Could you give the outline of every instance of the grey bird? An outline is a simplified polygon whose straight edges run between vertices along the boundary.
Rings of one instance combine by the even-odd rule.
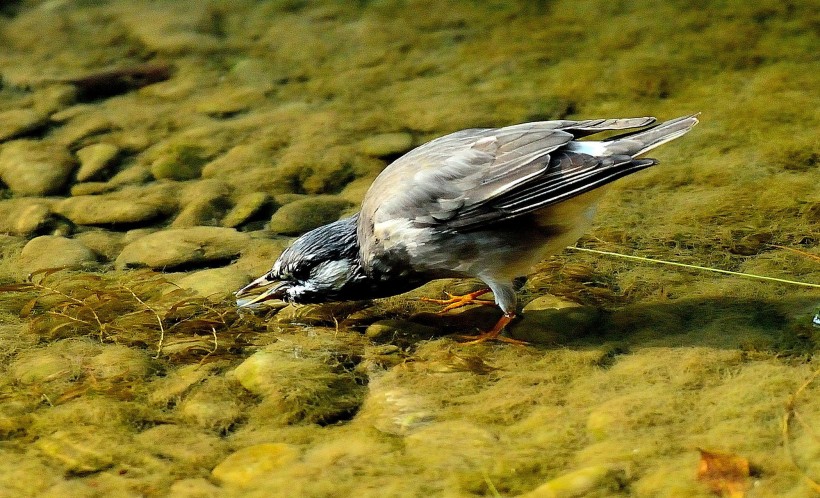
[[[491,330],[468,338],[475,342],[494,339],[516,342],[499,334],[515,315],[517,303],[512,280],[525,274],[537,262],[575,242],[589,227],[598,201],[610,182],[658,163],[655,159],[637,157],[688,132],[698,121],[696,113],[655,125],[652,117],[576,121],[564,120],[534,122],[493,129],[468,129],[440,137],[410,151],[385,168],[368,189],[358,214],[304,233],[281,254],[270,271],[236,292],[238,306],[249,306],[272,298],[297,303],[371,299],[403,293],[436,278],[474,277],[483,281],[489,289],[441,301],[450,309],[470,303],[480,295],[491,291],[504,315]],[[602,131],[640,129],[597,141],[579,139]],[[262,293],[252,298],[244,297],[261,288]]]

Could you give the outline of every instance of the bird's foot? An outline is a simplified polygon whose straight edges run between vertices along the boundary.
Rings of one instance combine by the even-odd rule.
[[[451,310],[472,304],[485,305],[495,305],[494,301],[475,299],[478,297],[487,293],[491,292],[491,289],[483,289],[464,295],[454,295],[449,293],[446,293],[450,299],[442,299],[420,298],[421,301],[445,305],[445,307],[438,313],[441,314]]]
[[[482,343],[487,341],[494,340],[511,344],[522,345],[529,345],[528,342],[515,339],[500,335],[503,330],[506,326],[516,316],[512,313],[508,313],[503,315],[491,330],[477,335],[456,335],[457,338],[466,340],[466,342],[462,342],[463,345],[469,345]]]

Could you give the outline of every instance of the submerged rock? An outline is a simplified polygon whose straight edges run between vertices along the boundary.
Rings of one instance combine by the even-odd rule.
[[[280,443],[263,443],[238,450],[229,456],[215,467],[211,473],[216,480],[225,485],[240,487],[247,487],[257,483],[259,479],[264,477],[277,470],[283,468],[296,461],[299,457],[299,450],[291,445]]]
[[[251,192],[240,197],[232,209],[226,214],[221,223],[223,227],[235,228],[241,225],[260,211],[262,208],[271,203],[271,199],[266,193],[260,192]]]
[[[331,343],[317,344],[306,338],[301,343],[277,342],[249,357],[232,372],[233,377],[248,391],[262,398],[261,403],[249,412],[251,419],[270,425],[285,425],[299,422],[320,423],[336,420],[354,411],[359,407],[365,390],[357,380],[356,374],[345,369],[338,359],[324,348],[331,347]]]
[[[196,227],[190,228],[172,229],[153,233],[137,239],[126,246],[116,260],[117,268],[149,267],[155,269],[173,268],[185,265],[204,265],[222,262],[237,256],[249,242],[250,237],[233,229],[218,227]]]
[[[413,137],[409,133],[401,132],[385,133],[369,136],[358,143],[358,150],[365,155],[376,157],[384,157],[396,155],[404,153],[410,150],[413,145]]]
[[[371,339],[393,341],[397,336],[406,337],[412,337],[415,339],[428,339],[441,334],[440,329],[406,320],[392,319],[386,320],[380,320],[368,326],[365,332],[366,336]]]
[[[238,395],[241,391],[238,385],[222,376],[207,377],[203,383],[195,386],[180,404],[178,410],[183,419],[190,423],[205,429],[220,431],[224,431],[233,425],[244,415],[245,407]]]
[[[577,470],[563,475],[549,481],[532,491],[519,496],[519,498],[570,498],[586,496],[595,490],[615,492],[621,489],[626,481],[627,477],[624,469],[615,465],[596,465]]]
[[[546,297],[542,301],[536,300],[527,305],[520,319],[513,321],[508,327],[509,335],[513,338],[539,344],[553,344],[563,342],[569,338],[581,336],[588,330],[602,321],[601,310],[588,306],[580,306],[575,303],[564,301],[556,301],[552,296]],[[555,306],[565,306],[560,309]]]
[[[132,225],[138,223],[147,223],[156,219],[164,214],[163,208],[152,203],[139,200],[132,200],[103,196],[82,195],[65,199],[54,206],[54,211],[80,225],[114,225],[121,224]]]
[[[344,211],[352,205],[349,201],[336,196],[322,195],[313,196],[285,204],[274,213],[271,219],[269,228],[273,233],[291,235],[301,234],[318,227],[338,220]]]
[[[64,189],[75,166],[73,158],[65,148],[37,141],[27,140],[18,140],[3,144],[0,150],[0,179],[16,194],[22,196],[41,196],[54,194]]]
[[[47,199],[29,198],[21,198],[17,199],[8,199],[0,201],[0,233],[10,234],[24,236],[30,236],[46,225],[52,219],[52,213],[50,207],[53,203]]]
[[[207,269],[188,274],[174,281],[174,283],[180,287],[191,290],[200,296],[218,301],[227,297],[235,291],[245,285],[250,281],[250,277],[244,272],[233,266],[228,267]]]
[[[41,236],[33,239],[24,246],[20,258],[21,265],[26,271],[31,272],[47,268],[70,267],[80,267],[87,264],[97,262],[96,254],[79,241],[59,236]]]
[[[59,430],[36,441],[34,445],[45,458],[61,466],[68,472],[78,474],[84,474],[98,472],[114,465],[116,454],[117,442],[99,433],[99,428],[76,428]]]
[[[79,149],[76,154],[80,162],[80,166],[77,172],[76,177],[78,181],[83,182],[92,179],[112,164],[118,155],[120,151],[118,147],[112,144],[106,143],[97,143]]]
[[[11,139],[27,133],[45,125],[47,121],[45,114],[29,109],[13,109],[4,112],[0,112],[0,141]]]

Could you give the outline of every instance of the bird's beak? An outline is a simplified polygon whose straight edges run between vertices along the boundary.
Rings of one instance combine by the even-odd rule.
[[[234,293],[238,307],[248,307],[261,302],[274,299],[281,299],[285,296],[286,282],[279,282],[269,279],[267,274],[258,278]],[[242,298],[255,289],[269,287],[260,294],[252,298]]]

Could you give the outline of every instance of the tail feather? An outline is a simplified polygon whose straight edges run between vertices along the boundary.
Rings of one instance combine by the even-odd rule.
[[[663,122],[651,128],[628,134],[613,137],[604,142],[606,155],[627,155],[635,157],[683,135],[692,129],[698,122],[698,113]]]

